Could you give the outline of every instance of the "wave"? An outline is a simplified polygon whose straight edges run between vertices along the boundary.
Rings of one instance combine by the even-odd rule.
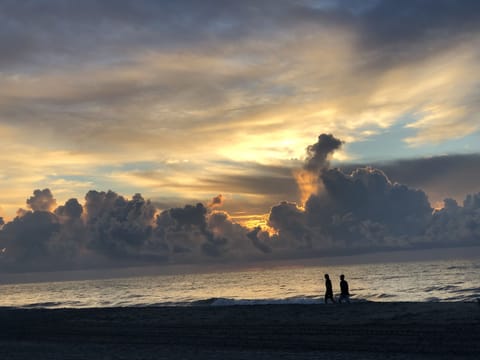
[[[190,302],[191,306],[235,306],[242,305],[240,306],[251,305],[310,305],[325,304],[323,299],[307,297],[291,297],[293,298],[275,299],[244,299],[222,298],[211,298]],[[349,300],[352,302],[366,302],[369,300],[363,299],[355,298]]]
[[[294,297],[296,298],[276,299],[243,299],[221,298],[213,298],[197,301],[191,304],[194,305],[225,306],[246,305],[263,305],[286,304],[319,304],[324,302],[320,299],[316,299],[301,297]]]
[[[119,302],[91,302],[93,303],[75,301],[63,302],[44,302],[32,303],[17,307],[0,307],[4,309],[10,308],[37,309],[81,308],[95,308],[99,307],[103,308],[118,307],[131,308],[136,307],[141,308],[146,307],[150,308],[161,307],[219,307],[242,306],[282,305],[324,305],[324,298],[296,297],[280,299],[245,299],[217,297],[210,298],[188,301],[166,301],[147,303]],[[433,296],[424,298],[423,302],[440,302],[444,301],[451,302],[477,302],[480,296],[472,294],[453,294],[449,297],[440,298]],[[349,299],[351,303],[360,303],[380,301],[385,301],[385,299],[391,299],[396,297],[396,295],[382,293],[364,298],[355,297]]]
[[[455,285],[447,285],[445,286],[433,286],[429,287],[424,290],[425,292],[440,291],[458,291],[457,289],[461,288],[460,287]]]
[[[392,294],[380,293],[382,294],[378,294],[374,297],[376,298],[379,299],[392,298],[397,296]]]
[[[86,305],[86,304],[79,301],[72,301],[60,302],[50,301],[48,302],[41,302],[26,304],[20,307],[23,308],[29,308],[33,309],[42,308],[52,308],[73,307],[82,307]]]

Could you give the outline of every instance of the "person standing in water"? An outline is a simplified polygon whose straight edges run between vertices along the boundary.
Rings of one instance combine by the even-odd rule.
[[[350,304],[349,297],[350,296],[349,291],[348,283],[345,279],[345,277],[342,273],[342,275],[340,275],[340,285],[341,293],[339,299],[339,303],[341,303],[344,301]]]
[[[331,303],[335,303],[335,301],[333,297],[333,290],[331,281],[328,274],[326,274],[324,275],[325,279],[325,285],[326,289],[325,296],[325,304],[326,304],[328,299],[329,299],[333,302]]]

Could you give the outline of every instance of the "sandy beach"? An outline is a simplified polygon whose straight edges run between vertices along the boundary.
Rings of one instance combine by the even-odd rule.
[[[282,305],[166,307],[77,309],[0,309],[0,359],[232,359],[475,359],[480,352],[480,305],[476,303],[353,303],[349,304],[309,305]]]

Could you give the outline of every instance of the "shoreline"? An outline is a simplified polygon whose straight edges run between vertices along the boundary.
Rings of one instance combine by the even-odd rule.
[[[322,358],[321,354],[337,354],[337,359],[350,358],[359,352],[368,359],[385,358],[386,354],[402,359],[418,356],[437,358],[448,355],[468,359],[477,356],[480,351],[480,304],[460,302],[405,303],[401,302],[361,302],[348,304],[308,305],[293,304],[177,307],[145,307],[62,309],[22,309],[0,308],[0,357],[11,359],[39,358],[38,351],[42,350],[47,359],[113,358],[118,359],[160,359],[174,358],[176,354],[182,354],[183,358],[201,359],[231,357],[242,354],[251,359],[259,358],[264,359],[277,358],[281,355],[296,354],[296,358],[307,358],[313,354],[318,354],[314,358]],[[197,352],[208,354],[202,357]],[[20,346],[26,353],[19,352]]]

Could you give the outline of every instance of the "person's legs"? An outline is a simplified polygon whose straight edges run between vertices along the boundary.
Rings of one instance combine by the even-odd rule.
[[[333,297],[333,294],[325,294],[325,304],[326,304],[328,299],[329,299],[333,302],[331,303],[335,303],[335,301]]]

